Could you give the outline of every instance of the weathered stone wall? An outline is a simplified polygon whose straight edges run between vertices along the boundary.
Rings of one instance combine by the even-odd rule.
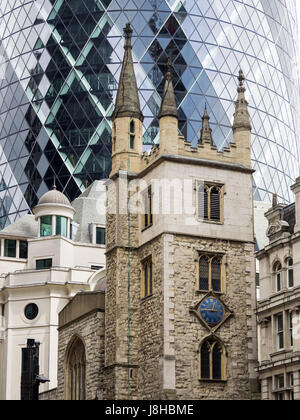
[[[152,281],[153,295],[142,300],[139,295],[138,310],[138,329],[139,345],[137,357],[139,366],[138,373],[138,394],[140,399],[145,399],[154,400],[163,398],[162,375],[162,367],[161,362],[163,354],[163,336],[164,332],[163,319],[163,286],[162,282],[163,274],[163,255],[162,250],[163,248],[162,237],[148,243],[138,250],[138,260],[140,273],[139,276],[139,293],[140,295],[142,272],[141,273],[142,266],[141,261],[151,256],[152,258]]]
[[[163,318],[162,261],[162,246],[161,239],[149,243],[138,250],[121,248],[115,249],[107,254],[107,264],[110,268],[107,279],[106,298],[106,337],[104,385],[105,390],[104,399],[162,399],[161,361],[163,342]],[[142,261],[152,255],[153,269],[153,295],[141,300]],[[128,295],[130,304],[130,321],[128,324]]]
[[[99,311],[95,311],[63,327],[59,331],[58,354],[58,377],[57,400],[65,400],[66,375],[65,377],[66,358],[69,346],[74,337],[78,336],[83,341],[86,351],[86,400],[103,399],[103,378],[104,356],[104,326],[105,320],[104,313]]]
[[[249,360],[252,356],[251,349],[253,336],[251,282],[255,280],[252,274],[254,269],[253,248],[246,244],[234,242],[178,236],[174,236],[172,254],[173,273],[175,286],[175,338],[174,342],[176,363],[176,390],[178,399],[250,399]],[[196,291],[197,275],[195,257],[196,251],[224,252],[226,256],[226,293],[220,298],[234,314],[215,333],[222,341],[226,348],[227,356],[227,381],[223,383],[199,381],[199,343],[211,333],[205,328],[194,314],[189,311],[190,307],[201,300],[205,295]]]
[[[251,397],[249,369],[253,361],[252,346],[256,344],[253,317],[254,259],[254,245],[248,243],[166,234],[161,235],[139,248],[117,247],[108,252],[107,257],[108,270],[106,296],[106,334],[104,392],[104,399],[166,399],[166,391],[176,390],[177,399],[247,399]],[[216,334],[225,345],[227,353],[227,382],[203,382],[199,380],[199,344],[210,333],[190,311],[190,307],[201,300],[206,295],[196,292],[197,272],[195,256],[198,251],[221,252],[226,255],[226,292],[221,298],[234,315],[222,325]],[[142,261],[151,255],[153,263],[153,296],[141,300]],[[130,324],[128,324],[128,289],[130,294]]]

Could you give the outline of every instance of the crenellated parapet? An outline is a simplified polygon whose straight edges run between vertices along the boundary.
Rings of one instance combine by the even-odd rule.
[[[133,63],[131,42],[132,30],[128,23],[125,29],[125,52],[118,91],[115,110],[113,116],[112,163],[112,177],[120,171],[125,171],[138,174],[161,157],[168,155],[189,157],[218,162],[240,165],[251,169],[251,124],[248,109],[248,103],[245,98],[244,75],[241,69],[238,78],[239,84],[237,88],[238,94],[232,129],[233,133],[233,142],[219,150],[214,142],[214,133],[210,126],[210,118],[206,105],[203,113],[201,130],[197,144],[193,145],[179,134],[177,107],[173,84],[173,75],[171,63],[168,58],[164,90],[159,115],[159,145],[154,145],[149,153],[142,153],[142,143],[143,131],[142,127],[143,117],[140,107],[138,92]]]
[[[210,119],[206,106],[205,107],[202,119],[202,126],[200,136],[198,143],[194,145],[178,134],[178,117],[172,80],[172,74],[169,61],[168,64],[168,70],[165,80],[165,86],[163,99],[159,116],[160,124],[160,140],[159,145],[154,145],[149,153],[144,153],[142,157],[142,168],[144,169],[160,157],[164,155],[176,155],[201,159],[206,160],[240,165],[251,169],[251,125],[248,110],[248,104],[245,98],[244,76],[242,71],[239,72],[238,98],[236,102],[236,110],[234,115],[233,134],[233,142],[219,150],[214,142],[213,133],[209,123]]]

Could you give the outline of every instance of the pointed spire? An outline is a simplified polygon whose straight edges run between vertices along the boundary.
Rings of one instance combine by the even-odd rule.
[[[210,118],[207,112],[207,108],[205,103],[205,105],[204,114],[202,118],[202,126],[200,138],[200,144],[207,143],[211,143],[213,146],[212,131],[212,130],[209,123]]]
[[[167,68],[167,72],[165,76],[165,84],[163,96],[160,110],[158,118],[160,118],[159,119],[163,117],[168,116],[174,117],[178,119],[178,114],[175,95],[174,93],[173,82],[172,66],[170,58],[168,56],[167,65],[166,63]]]
[[[241,70],[240,69],[238,78],[239,82],[239,86],[237,90],[238,92],[238,98],[236,102],[236,110],[234,116],[233,130],[242,129],[246,129],[251,131],[252,127],[251,126],[250,118],[248,110],[248,103],[245,98],[245,92],[246,90],[244,86],[245,77],[243,71]]]
[[[134,70],[132,54],[132,50],[131,39],[133,31],[129,22],[124,29],[125,39],[125,45],[124,47],[125,51],[121,73],[119,82],[118,89],[115,106],[115,109],[113,113],[112,118],[114,120],[119,117],[129,117],[136,118],[142,121],[144,118],[141,111],[136,79]]]

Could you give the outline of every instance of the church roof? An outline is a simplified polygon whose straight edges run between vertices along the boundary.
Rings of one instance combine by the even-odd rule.
[[[40,199],[38,203],[38,205],[52,204],[56,204],[68,206],[71,206],[71,204],[67,197],[61,192],[56,189],[56,187],[55,187],[50,191],[49,191],[43,195]]]
[[[29,238],[33,238],[38,237],[38,223],[33,215],[25,215],[18,219],[12,224],[0,231],[1,236],[16,236]]]

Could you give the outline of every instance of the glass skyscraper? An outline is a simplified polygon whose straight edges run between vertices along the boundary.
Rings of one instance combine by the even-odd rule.
[[[0,226],[5,226],[27,212],[54,183],[72,200],[94,180],[108,177],[110,171],[111,139],[111,118],[123,54],[123,28],[129,20],[134,30],[133,49],[142,110],[144,115],[144,144],[151,144],[158,141],[158,116],[167,56],[171,57],[174,68],[174,82],[179,112],[181,133],[191,142],[196,142],[200,135],[201,118],[206,103],[215,141],[220,148],[232,140],[231,127],[237,83],[236,77],[241,66],[247,79],[246,85],[253,127],[254,196],[256,200],[270,200],[272,193],[276,192],[280,200],[286,202],[292,199],[289,188],[299,173],[298,164],[299,158],[297,117],[299,92],[296,51],[297,31],[295,0],[12,0],[1,0],[0,9],[0,154]]]

